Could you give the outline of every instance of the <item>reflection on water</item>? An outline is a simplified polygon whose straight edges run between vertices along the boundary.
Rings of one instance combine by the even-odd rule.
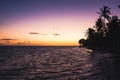
[[[111,65],[113,61],[110,59],[110,55],[108,54],[100,54],[97,52],[92,52],[89,50],[84,48],[72,47],[0,47],[0,80],[110,80],[112,73],[112,65]],[[95,54],[96,53],[98,54]]]

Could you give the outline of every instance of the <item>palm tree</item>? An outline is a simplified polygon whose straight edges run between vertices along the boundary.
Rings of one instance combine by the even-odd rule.
[[[102,33],[101,32],[104,26],[104,23],[102,19],[100,18],[98,19],[97,19],[96,23],[96,27],[94,28],[96,28],[98,33]]]
[[[86,32],[87,39],[92,41],[94,38],[95,30],[91,28],[88,28],[87,33]]]
[[[111,7],[110,9],[108,6],[103,6],[103,8],[100,8],[100,11],[102,12],[96,12],[101,15],[99,16],[100,18],[104,17],[104,22],[106,18],[109,22],[111,21],[111,17],[108,15],[112,14],[110,11]]]

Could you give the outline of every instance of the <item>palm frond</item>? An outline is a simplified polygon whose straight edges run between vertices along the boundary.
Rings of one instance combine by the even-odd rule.
[[[97,12],[95,13],[101,14],[103,13]]]

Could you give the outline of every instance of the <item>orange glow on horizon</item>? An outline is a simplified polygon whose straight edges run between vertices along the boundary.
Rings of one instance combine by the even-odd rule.
[[[87,26],[88,25],[92,25],[88,19],[88,18],[81,20],[81,18],[79,17],[74,16],[70,17],[66,16],[59,16],[57,17],[49,17],[42,19],[42,20],[38,18],[26,20],[17,21],[11,22],[3,26],[0,30],[0,34],[1,34],[0,38],[0,44],[3,45],[15,45],[33,46],[31,45],[40,46],[77,46],[79,45],[78,42],[80,38],[84,37],[84,33],[87,28],[85,25],[87,20],[88,22]],[[14,40],[1,40],[2,39],[7,39],[5,38],[12,39],[16,39]]]
[[[78,46],[78,43],[79,39],[84,38],[85,38],[85,34],[86,30],[90,27],[93,27],[95,24],[96,18],[97,20],[99,16],[100,15],[95,12],[99,12],[99,10],[103,5],[107,5],[113,9],[113,14],[116,14],[116,12],[119,16],[119,12],[117,6],[119,2],[120,1],[108,1],[102,0],[104,1],[98,0],[94,0],[90,2],[89,3],[84,0],[69,0],[71,1],[65,0],[58,0],[60,1],[52,0],[26,0],[28,1],[24,0],[16,1],[17,0],[12,1],[8,0],[2,0],[0,4],[1,4],[0,11],[2,12],[0,15],[0,45],[16,45],[32,46],[36,45],[41,46]],[[114,6],[113,4],[114,2]]]
[[[20,40],[22,41],[18,40],[14,40],[16,41],[8,41],[4,42],[6,41],[1,41],[0,44],[4,46],[4,45],[13,46],[79,46],[79,44],[78,43],[73,41],[73,42],[68,41],[70,42],[62,41],[24,41]]]

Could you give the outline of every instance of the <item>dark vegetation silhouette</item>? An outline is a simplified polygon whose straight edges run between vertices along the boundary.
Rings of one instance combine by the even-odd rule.
[[[120,48],[120,18],[119,20],[118,16],[112,14],[110,10],[112,9],[107,6],[103,6],[103,8],[100,8],[100,12],[96,12],[99,14],[99,17],[95,23],[95,26],[91,27],[93,28],[88,28],[85,37],[86,35],[86,39],[83,38],[79,40],[79,42],[80,46],[87,47],[93,49],[100,48],[104,49],[119,50]],[[120,5],[118,5],[118,8],[120,8]]]

